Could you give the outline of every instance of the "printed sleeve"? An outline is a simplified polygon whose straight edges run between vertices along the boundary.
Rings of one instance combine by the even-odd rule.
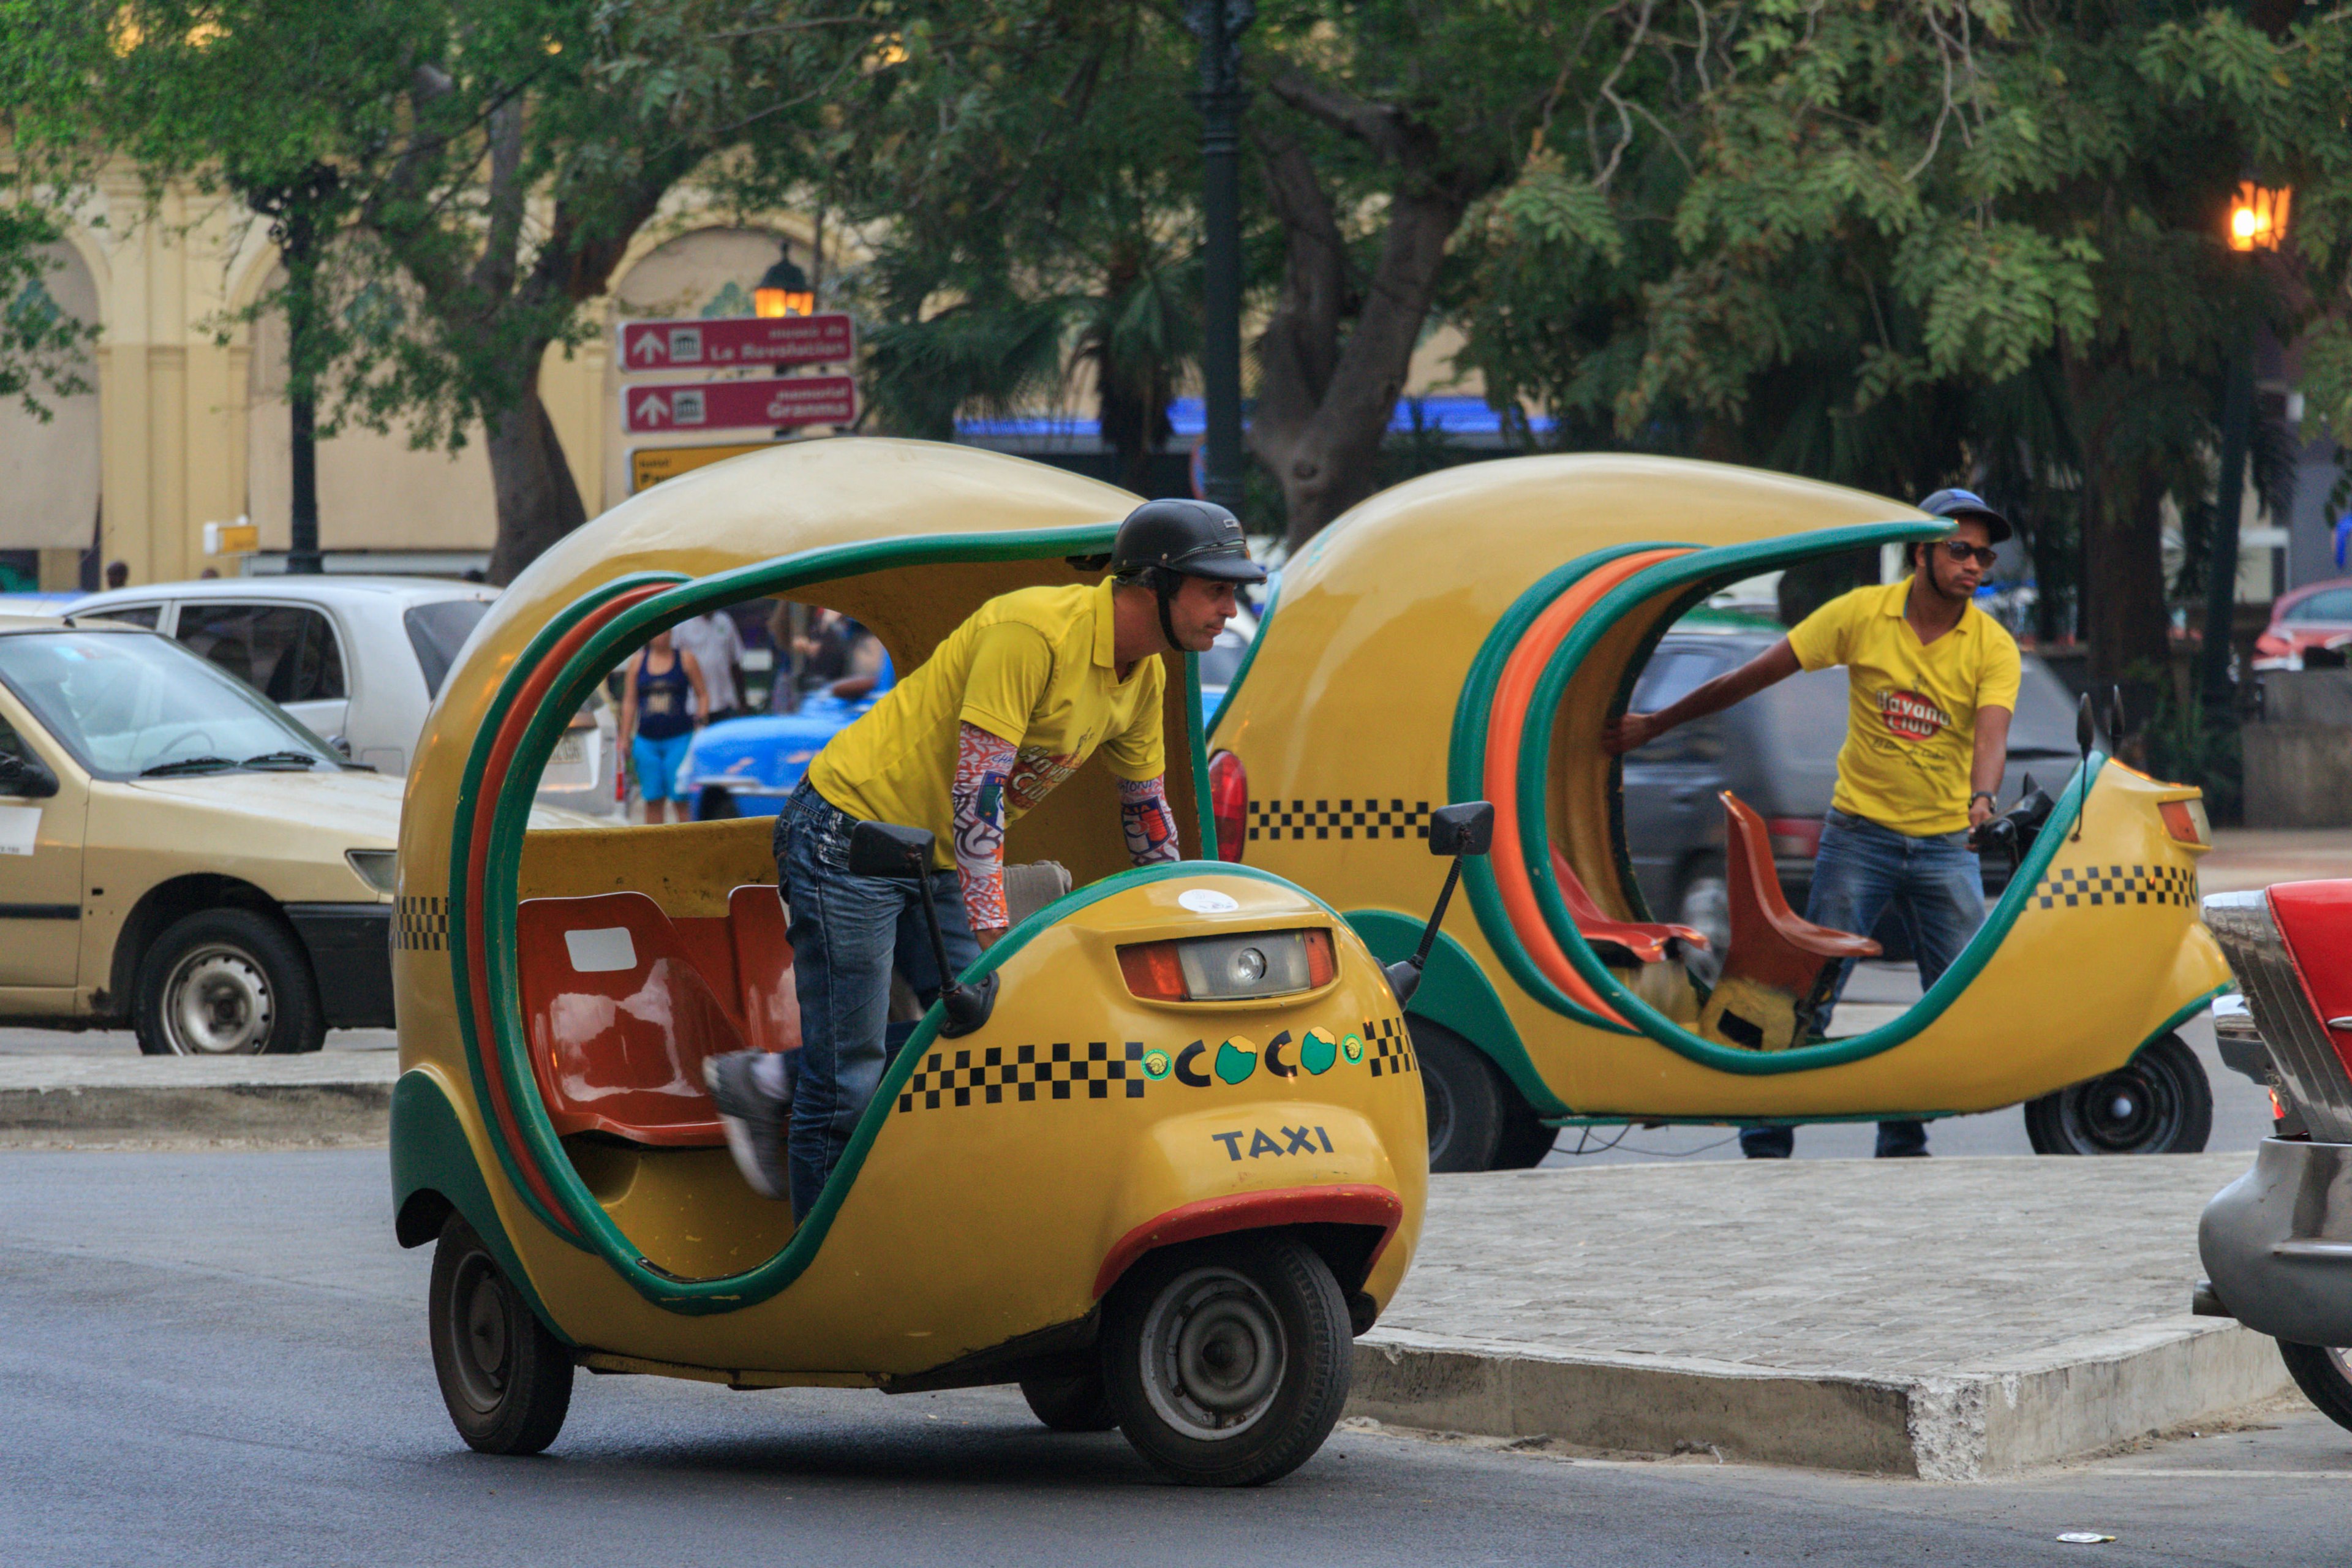
[[[1864,607],[1864,595],[1847,594],[1818,607],[1788,634],[1788,640],[1803,670],[1818,670],[1847,662],[1856,610]]]
[[[1132,864],[1139,866],[1179,859],[1181,856],[1175,816],[1165,795],[1164,778],[1156,776],[1146,781],[1119,780],[1122,825]]]
[[[1003,881],[1003,845],[1005,827],[1003,784],[1015,762],[1014,745],[977,725],[966,722],[959,726],[959,757],[950,792],[954,858],[968,921],[974,930],[1001,929],[1008,924]]]
[[[1016,622],[1001,622],[980,630],[959,718],[962,722],[981,728],[1017,747],[1029,731],[1030,720],[1052,679],[1052,651],[1042,632]]]
[[[1100,751],[1108,771],[1122,780],[1139,782],[1161,776],[1166,772],[1163,719],[1165,701],[1165,661],[1153,655],[1133,720],[1126,729],[1106,740]]]
[[[2000,707],[2015,711],[2021,679],[2021,658],[2013,637],[1996,623],[1989,623],[1989,633],[1977,682],[1976,704],[1978,708]]]

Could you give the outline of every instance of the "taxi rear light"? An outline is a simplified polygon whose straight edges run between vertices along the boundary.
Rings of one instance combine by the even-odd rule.
[[[1265,999],[1309,990],[1328,983],[1337,972],[1331,933],[1321,929],[1245,932],[1119,946],[1117,955],[1129,990],[1141,999],[1165,1001],[1223,1001]]]
[[[2158,805],[2159,814],[2170,836],[2179,842],[2203,846],[2210,843],[2210,828],[2201,799],[2165,801]]]
[[[1208,767],[1211,812],[1215,832],[1217,858],[1236,864],[1243,860],[1246,816],[1247,783],[1245,769],[1237,755],[1222,749],[1212,756]]]

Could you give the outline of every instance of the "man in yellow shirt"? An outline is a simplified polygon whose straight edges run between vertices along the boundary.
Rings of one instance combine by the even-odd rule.
[[[1920,502],[1922,510],[1955,521],[1947,539],[1913,547],[1914,574],[1896,584],[1857,589],[1822,605],[1771,648],[1653,714],[1626,713],[1605,737],[1612,753],[1633,750],[1683,722],[1715,712],[1799,671],[1844,665],[1849,672],[1849,720],[1832,802],[1820,841],[1805,918],[1819,925],[1867,935],[1891,904],[1910,937],[1923,989],[1935,984],[1984,920],[1982,887],[1972,832],[1992,815],[2021,678],[2020,654],[2008,631],[1971,604],[1983,574],[1995,563],[1993,545],[2011,536],[2008,521],[1969,491],[1947,489]],[[1876,1152],[1882,1158],[1927,1153],[1923,1122],[1880,1122]],[[1748,1157],[1789,1157],[1794,1132],[1788,1127],[1751,1127],[1740,1134]],[[1853,967],[1846,960],[1831,997],[1832,1009]]]
[[[783,1057],[748,1051],[709,1060],[705,1075],[741,1173],[762,1195],[791,1198],[797,1216],[812,1207],[877,1087],[887,1058],[885,1032],[893,966],[929,1006],[955,973],[938,974],[924,935],[923,890],[902,881],[857,876],[846,869],[850,833],[860,819],[927,828],[936,836],[929,896],[938,908],[950,971],[961,972],[1006,931],[1002,847],[1006,827],[1098,752],[1120,783],[1122,826],[1135,864],[1178,858],[1177,827],[1164,792],[1164,651],[1206,652],[1234,612],[1236,584],[1264,581],[1232,513],[1207,502],[1149,501],[1127,517],[1116,537],[1109,578],[1098,585],[1021,589],[986,603],[873,708],[824,746],[779,816],[775,837],[781,892],[788,907],[803,1040],[789,1077]]]

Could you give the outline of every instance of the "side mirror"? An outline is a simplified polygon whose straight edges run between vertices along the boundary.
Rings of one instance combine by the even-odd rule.
[[[2079,700],[2076,730],[2077,747],[2086,758],[2095,746],[2097,739],[2092,698],[2086,691]]]
[[[1442,857],[1481,856],[1489,853],[1493,836],[1494,808],[1488,802],[1475,801],[1441,807],[1431,814],[1429,846],[1432,854]]]
[[[922,903],[937,973],[942,977],[940,1035],[956,1038],[982,1027],[992,1014],[998,989],[998,975],[992,971],[978,985],[967,985],[956,980],[949,967],[936,906],[932,900],[929,875],[935,835],[926,829],[874,821],[859,821],[852,830],[847,868],[853,875],[916,882]]]
[[[852,832],[847,868],[853,875],[903,879],[922,876],[929,868],[935,835],[925,829],[874,821],[858,821]]]
[[[1460,876],[1463,857],[1488,854],[1493,837],[1494,808],[1487,801],[1471,801],[1441,807],[1432,813],[1429,835],[1431,853],[1450,858],[1452,862],[1434,909],[1413,956],[1388,965],[1384,972],[1402,1007],[1409,1002],[1416,988]]]
[[[60,783],[55,774],[39,758],[0,751],[0,795],[24,798],[40,798],[57,795]]]

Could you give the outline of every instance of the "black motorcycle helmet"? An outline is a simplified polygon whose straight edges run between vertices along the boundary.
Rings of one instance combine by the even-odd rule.
[[[1109,569],[1120,583],[1150,587],[1156,595],[1162,632],[1171,648],[1179,647],[1169,607],[1186,575],[1247,584],[1264,583],[1267,574],[1249,556],[1241,523],[1228,510],[1210,502],[1179,499],[1150,500],[1134,510],[1122,522],[1116,536]]]

